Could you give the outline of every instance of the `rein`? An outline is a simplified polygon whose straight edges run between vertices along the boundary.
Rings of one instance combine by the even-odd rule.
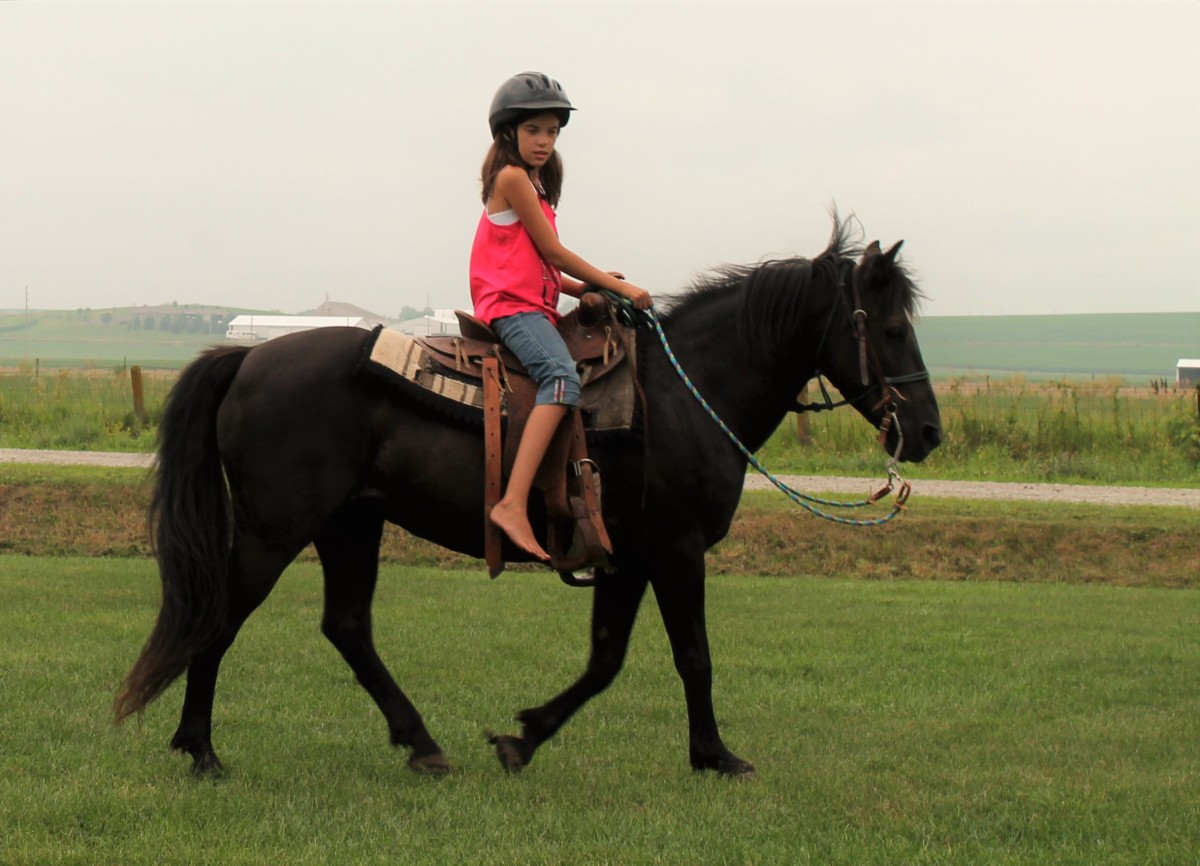
[[[634,309],[627,300],[605,289],[603,294],[614,304],[618,321],[629,327],[653,327],[671,364],[692,395],[747,460],[751,466],[794,502],[813,515],[838,524],[856,526],[880,526],[892,520],[904,511],[912,486],[900,476],[898,461],[904,443],[903,433],[898,423],[896,400],[905,400],[891,385],[929,378],[928,370],[896,377],[885,377],[880,374],[878,362],[868,340],[865,326],[866,314],[858,302],[852,318],[860,345],[863,385],[869,385],[868,364],[876,374],[877,385],[883,393],[880,405],[884,408],[884,416],[879,428],[881,444],[885,442],[890,427],[896,423],[898,439],[896,451],[886,462],[887,482],[867,499],[855,501],[827,500],[795,490],[766,469],[716,413],[695,386],[674,355],[654,309],[639,311]],[[896,494],[891,511],[878,518],[846,518],[824,512],[819,507],[849,509],[871,506],[895,490]],[[856,397],[832,403],[818,370],[817,377],[826,404],[799,404],[791,411],[818,411],[856,403],[875,389],[869,387]],[[833,307],[827,321],[817,350],[818,356],[825,343],[837,307]],[[840,290],[838,296],[843,309],[846,302]]]

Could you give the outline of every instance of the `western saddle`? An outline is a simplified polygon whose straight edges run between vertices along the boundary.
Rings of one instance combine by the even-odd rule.
[[[589,292],[582,297],[578,308],[562,318],[558,329],[579,368],[583,384],[580,411],[572,411],[557,430],[533,483],[544,497],[547,522],[547,550],[551,556],[550,564],[569,585],[589,585],[593,579],[576,576],[578,570],[607,566],[612,547],[601,514],[599,467],[588,458],[583,414],[589,415],[589,429],[629,429],[633,420],[633,392],[637,390],[633,330],[622,326],[606,300],[599,293]],[[485,323],[462,311],[456,311],[462,336],[434,336],[416,339],[425,354],[424,367],[458,378],[482,381],[485,457],[485,559],[493,579],[505,569],[502,553],[503,532],[489,520],[490,511],[503,494],[503,479],[511,469],[524,426],[535,403],[537,387],[514,356]],[[616,370],[623,370],[625,376],[609,376]]]

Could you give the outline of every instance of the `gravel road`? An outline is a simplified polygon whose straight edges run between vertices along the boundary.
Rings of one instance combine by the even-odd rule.
[[[913,498],[930,497],[969,499],[991,499],[1069,502],[1116,505],[1152,505],[1178,506],[1200,509],[1200,489],[1191,488],[1109,487],[1083,485],[929,480],[909,478]],[[882,485],[882,475],[878,479],[833,477],[791,476],[781,478],[785,483],[799,491],[827,491],[843,494],[868,495]],[[769,489],[772,485],[763,476],[747,476],[746,489]]]
[[[71,465],[83,465],[109,467],[148,468],[153,465],[154,455],[133,453],[12,449],[0,449],[0,464],[5,463]]]
[[[1103,487],[1082,485],[922,480],[912,480],[914,498],[927,497],[1073,502],[1118,505],[1180,506],[1200,510],[1200,488]],[[0,449],[0,463],[47,464],[147,468],[153,464],[154,455],[126,453]],[[782,481],[797,490],[855,495],[868,495],[879,487],[882,482],[881,478],[861,478],[806,476],[780,476]],[[771,485],[763,476],[747,476],[746,490],[770,489]]]

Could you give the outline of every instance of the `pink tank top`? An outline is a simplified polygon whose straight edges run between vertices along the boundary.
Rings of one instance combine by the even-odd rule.
[[[559,319],[557,305],[561,289],[561,273],[544,260],[529,234],[519,220],[509,225],[496,225],[489,219],[485,208],[478,225],[472,248],[470,262],[470,288],[475,315],[488,324],[497,319],[520,312],[543,311],[556,325]],[[555,212],[544,199],[539,199],[543,211],[557,234]]]

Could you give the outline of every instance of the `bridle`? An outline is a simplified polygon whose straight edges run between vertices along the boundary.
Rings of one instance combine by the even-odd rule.
[[[882,408],[884,413],[879,429],[879,443],[885,444],[889,429],[895,424],[898,437],[897,448],[886,464],[888,478],[882,487],[866,499],[855,501],[836,501],[819,498],[793,489],[766,469],[717,414],[697,389],[674,355],[654,309],[635,311],[627,300],[605,289],[601,292],[608,300],[619,322],[628,327],[648,327],[656,333],[669,362],[692,395],[752,467],[763,475],[779,490],[814,516],[844,525],[859,526],[881,526],[904,512],[912,486],[901,477],[898,466],[899,456],[903,451],[903,432],[897,418],[897,403],[906,399],[893,385],[929,379],[928,369],[893,377],[885,376],[871,344],[866,327],[867,314],[862,306],[857,283],[851,279],[855,308],[849,312],[859,343],[861,378],[866,389],[855,397],[834,403],[829,396],[819,369],[814,374],[820,385],[825,404],[796,405],[790,411],[818,411],[856,403],[878,387],[882,397],[876,408]],[[871,506],[894,491],[896,495],[891,510],[880,518],[844,518],[822,511],[818,506],[846,509],[856,509]],[[840,281],[838,287],[838,303],[832,306],[814,357],[819,359],[837,311],[846,308],[845,295]],[[847,273],[854,274],[853,266],[843,269],[843,282]],[[869,371],[874,373],[876,384],[871,386]]]
[[[814,357],[817,365],[813,375],[819,386],[822,398],[821,402],[803,403],[797,402],[789,411],[798,413],[828,411],[847,405],[855,405],[878,389],[881,399],[871,408],[882,411],[882,419],[879,426],[879,442],[884,445],[891,426],[895,426],[899,440],[891,459],[898,460],[903,450],[904,438],[897,414],[899,404],[907,400],[895,385],[928,380],[930,376],[928,369],[889,377],[884,371],[870,338],[867,326],[868,315],[861,301],[861,292],[858,281],[854,279],[853,263],[845,262],[837,290],[837,302],[831,305]],[[824,375],[820,368],[820,360],[834,321],[840,310],[848,315],[858,343],[860,377],[864,390],[854,397],[833,401],[826,386]],[[848,309],[844,283],[849,279],[853,298],[853,309]]]

